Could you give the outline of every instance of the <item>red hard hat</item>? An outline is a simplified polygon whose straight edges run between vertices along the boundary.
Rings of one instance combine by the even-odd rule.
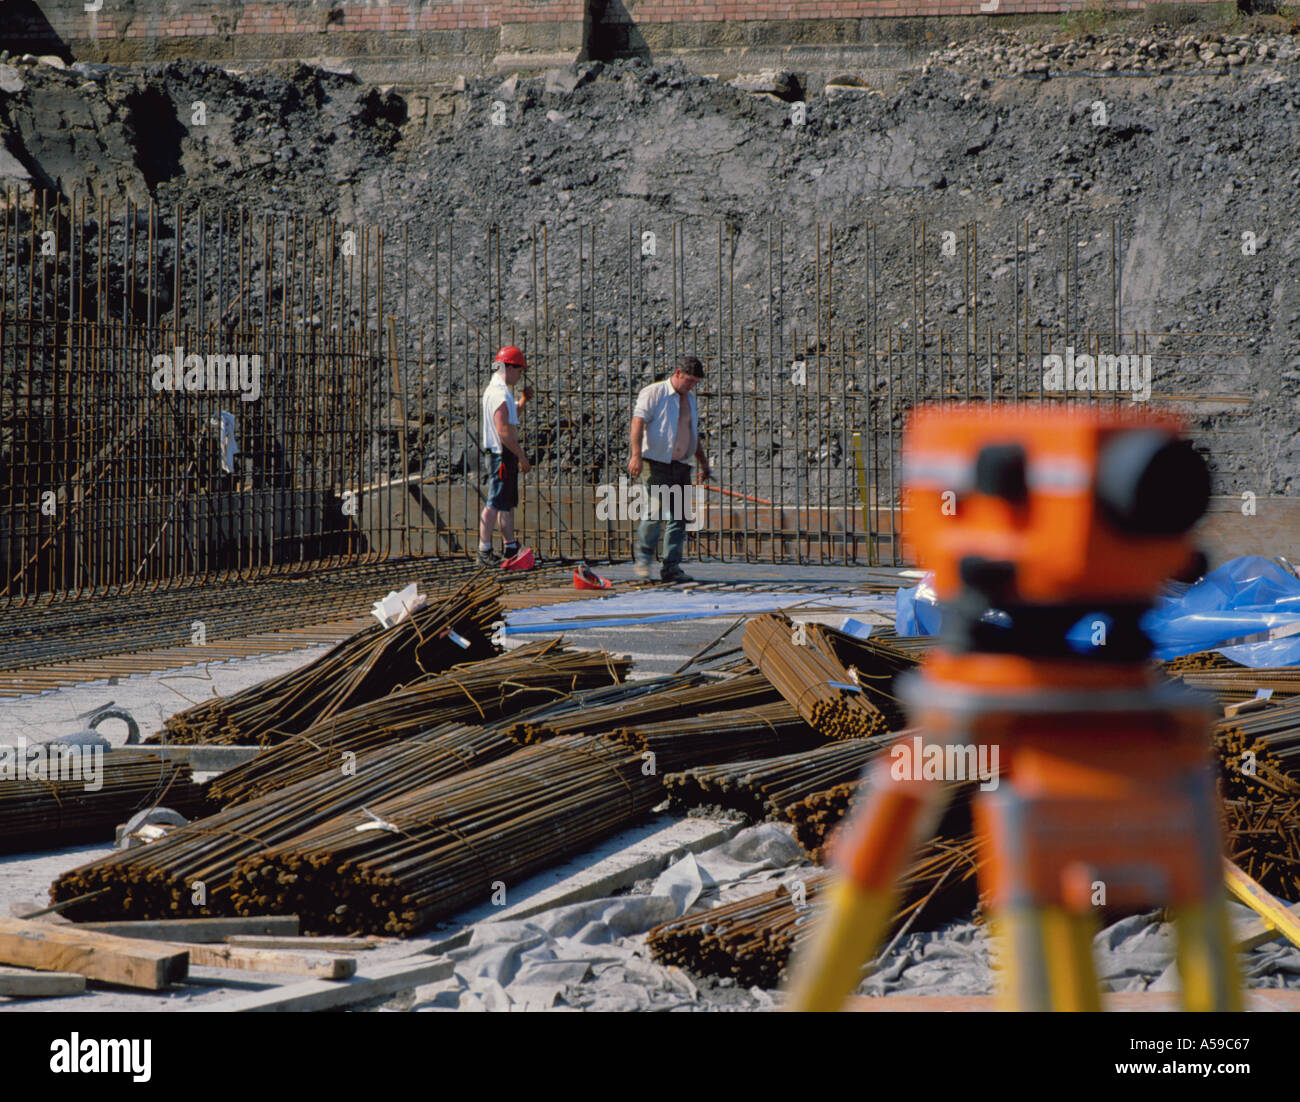
[[[527,369],[526,361],[521,350],[514,346],[505,346],[500,349],[494,359],[494,363],[500,363]]]

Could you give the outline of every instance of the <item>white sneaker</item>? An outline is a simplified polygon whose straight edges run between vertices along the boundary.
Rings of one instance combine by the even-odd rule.
[[[637,560],[634,563],[634,572],[638,578],[647,579],[651,576],[651,565]]]

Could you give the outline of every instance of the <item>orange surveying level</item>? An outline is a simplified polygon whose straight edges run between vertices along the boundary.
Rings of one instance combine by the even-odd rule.
[[[945,606],[942,636],[919,672],[899,688],[912,721],[950,763],[987,745],[1002,765],[997,785],[973,798],[982,892],[991,909],[994,935],[1004,938],[1002,997],[1010,1010],[1100,1010],[1091,950],[1099,906],[1168,907],[1176,926],[1184,1006],[1197,1010],[1239,1010],[1240,997],[1224,902],[1220,818],[1210,759],[1209,712],[1199,696],[1157,680],[1147,661],[1152,646],[1138,624],[1163,579],[1183,572],[1196,555],[1188,534],[1209,503],[1209,471],[1170,416],[1023,405],[921,409],[912,416],[904,442],[905,530]],[[884,935],[896,901],[896,883],[916,848],[931,837],[957,777],[899,777],[884,754],[835,849],[839,877],[822,922],[795,964],[789,1006],[803,1011],[840,1009]]]

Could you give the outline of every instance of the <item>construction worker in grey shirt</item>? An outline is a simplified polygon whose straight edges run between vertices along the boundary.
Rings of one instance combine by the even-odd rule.
[[[649,578],[666,519],[667,529],[660,578],[666,582],[687,582],[692,580],[680,567],[687,525],[686,504],[690,492],[692,455],[699,460],[701,480],[712,476],[699,434],[697,401],[692,392],[704,373],[703,364],[694,356],[682,356],[670,378],[644,387],[638,394],[631,425],[628,471],[633,478],[643,478],[650,504],[638,527],[634,568],[638,577]]]

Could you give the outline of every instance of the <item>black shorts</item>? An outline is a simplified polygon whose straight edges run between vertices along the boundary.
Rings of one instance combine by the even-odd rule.
[[[492,452],[489,457],[491,473],[488,502],[488,506],[499,511],[511,511],[518,505],[518,458],[511,452],[502,453]]]

